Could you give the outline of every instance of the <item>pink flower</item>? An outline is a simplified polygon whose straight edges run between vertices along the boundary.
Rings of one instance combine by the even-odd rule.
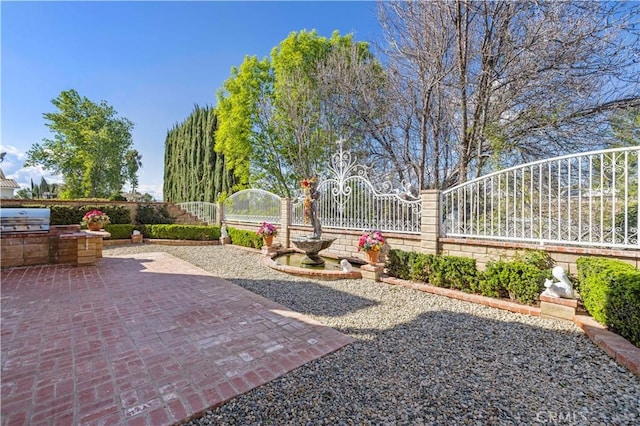
[[[99,210],[94,209],[86,213],[83,218],[82,221],[83,224],[92,223],[97,223],[106,224],[110,223],[110,219],[108,215]]]
[[[267,236],[273,236],[277,235],[277,229],[275,225],[266,222],[262,222],[262,223],[257,232],[256,233],[263,238]]]
[[[358,251],[380,251],[382,247],[385,243],[385,239],[380,231],[375,230],[364,234],[359,238],[358,245]]]

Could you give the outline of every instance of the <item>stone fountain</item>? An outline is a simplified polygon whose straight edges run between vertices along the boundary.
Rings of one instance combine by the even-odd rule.
[[[313,228],[313,232],[310,236],[291,239],[291,243],[298,249],[304,252],[305,256],[300,263],[305,266],[312,266],[316,267],[325,265],[325,261],[319,256],[319,252],[330,247],[336,238],[321,238],[322,231],[320,222],[317,212],[317,204],[320,194],[317,190],[317,180],[314,178],[303,181],[303,187],[305,194],[305,214],[308,218]]]
[[[299,238],[291,239],[292,244],[297,248],[305,253],[305,257],[299,262],[303,265],[308,266],[322,266],[325,264],[325,260],[319,256],[319,252],[331,246],[331,245],[335,240],[335,238],[327,239],[315,239],[311,237],[303,237]]]

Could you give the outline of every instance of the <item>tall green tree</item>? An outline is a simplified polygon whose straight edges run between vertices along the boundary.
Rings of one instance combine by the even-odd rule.
[[[343,36],[336,32],[329,38],[319,36],[316,31],[301,31],[292,33],[272,50],[270,57],[260,60],[254,56],[247,56],[240,66],[232,69],[231,76],[218,94],[218,105],[220,122],[216,138],[216,151],[223,152],[240,180],[289,197],[298,188],[300,178],[314,176],[325,167],[336,140],[350,131],[352,119],[338,119],[338,110],[331,108],[338,98],[345,103],[350,96],[347,86],[344,91],[326,90],[332,86],[331,77],[326,73],[328,60],[338,52],[345,57],[344,64],[351,59],[349,47],[355,47],[363,53],[354,57],[356,61],[373,58],[366,43],[356,43],[351,35]],[[245,165],[238,168],[237,162]]]
[[[30,166],[40,165],[45,169],[62,176],[65,188],[60,194],[60,198],[107,197],[120,192],[126,180],[126,170],[125,155],[132,147],[131,131],[134,125],[129,119],[117,117],[117,112],[103,100],[98,105],[85,97],[81,96],[74,90],[64,91],[51,102],[59,111],[43,114],[49,128],[54,135],[52,139],[43,139],[42,144],[36,144],[28,151],[25,165]]]
[[[236,177],[226,163],[224,154],[214,152],[215,140],[215,134],[218,122],[216,110],[211,107],[200,107],[196,105],[193,112],[181,123],[177,124],[168,131],[165,143],[165,159],[163,197],[165,201],[174,202],[197,201],[213,202],[241,187]],[[238,167],[242,167],[242,162],[237,162]]]
[[[131,188],[131,193],[135,195],[139,182],[138,175],[138,171],[141,166],[142,168],[142,157],[137,150],[133,149],[128,151],[125,156],[126,169],[126,173],[127,179],[130,184]]]

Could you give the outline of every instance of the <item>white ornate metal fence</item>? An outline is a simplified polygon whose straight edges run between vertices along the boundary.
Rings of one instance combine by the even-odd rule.
[[[490,174],[442,192],[441,197],[441,235],[447,237],[464,237],[528,242],[618,248],[640,249],[638,234],[640,223],[638,212],[640,185],[638,158],[640,153],[640,147],[628,147],[563,156],[518,166]]]
[[[203,222],[207,223],[208,225],[215,224],[218,214],[217,209],[217,205],[213,203],[203,202],[184,202],[177,204],[179,207],[192,215],[196,217]]]
[[[379,189],[374,186],[368,176],[369,167],[358,165],[349,152],[344,151],[340,140],[338,152],[332,156],[328,170],[328,177],[319,181],[317,190],[321,194],[317,204],[318,216],[323,227],[360,230],[370,230],[374,229],[393,232],[420,234],[421,200],[410,196],[406,191],[403,195],[398,191],[390,191],[391,183],[386,183]],[[291,225],[304,225],[304,198],[300,197],[293,202],[291,208]]]
[[[223,220],[227,220],[252,223],[260,223],[264,221],[276,224],[281,223],[281,198],[275,194],[261,189],[248,189],[234,193],[222,203],[223,209]]]

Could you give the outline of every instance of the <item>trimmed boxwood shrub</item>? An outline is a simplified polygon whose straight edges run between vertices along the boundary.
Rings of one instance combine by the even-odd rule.
[[[402,279],[409,280],[412,274],[409,259],[413,252],[407,252],[397,249],[390,249],[386,257],[386,262],[385,266],[389,275]]]
[[[163,224],[157,224],[153,225],[140,225],[137,227],[143,234],[146,238],[165,239],[190,240],[209,241],[218,240],[220,237],[220,228],[216,226],[179,225]]]
[[[263,241],[262,237],[258,236],[255,232],[251,231],[242,230],[230,227],[228,227],[228,233],[231,240],[232,244],[241,246],[254,248],[261,249],[263,245]]]
[[[555,266],[555,262],[547,252],[542,250],[526,250],[526,251],[518,253],[515,260],[518,260],[536,267],[541,270],[551,270]]]
[[[431,284],[442,287],[465,291],[471,291],[476,285],[478,274],[475,259],[453,256],[437,256],[431,255],[429,264],[430,270],[428,273],[428,279]]]
[[[472,290],[475,293],[479,293],[484,296],[498,298],[506,298],[509,294],[504,284],[507,280],[510,273],[507,262],[491,262],[487,264],[487,268],[482,275]]]
[[[111,239],[130,239],[133,232],[136,229],[142,232],[142,227],[129,224],[108,224],[104,226],[104,231],[111,233]]]
[[[486,272],[482,273],[477,270],[475,259],[453,256],[438,256],[431,254],[423,254],[393,249],[388,253],[386,267],[389,275],[404,279],[428,283],[435,286],[482,294],[491,297],[505,298],[509,297],[522,303],[531,304],[537,301],[539,295],[544,289],[544,282],[546,278],[550,278],[553,261],[546,252],[538,250],[523,252],[516,261],[510,262],[499,261],[489,263]]]
[[[409,256],[408,260],[409,264],[409,279],[414,281],[423,282],[429,282],[429,274],[432,269],[433,261],[437,261],[437,257],[433,255],[413,252],[409,252]]]
[[[581,257],[577,260],[578,274],[578,290],[583,300],[586,309],[595,319],[634,344],[640,348],[640,271],[626,263],[615,259]]]
[[[510,299],[526,304],[532,304],[538,300],[539,296],[544,290],[544,281],[551,277],[549,269],[540,269],[536,266],[519,260],[510,262],[500,261],[488,263],[487,268],[483,275],[479,288],[483,295],[494,297],[503,297],[507,294]]]
[[[389,275],[403,279],[429,283],[435,286],[457,289],[469,291],[474,287],[477,280],[478,273],[475,259],[452,256],[438,256],[431,254],[425,254],[392,249],[387,256],[386,268]]]

